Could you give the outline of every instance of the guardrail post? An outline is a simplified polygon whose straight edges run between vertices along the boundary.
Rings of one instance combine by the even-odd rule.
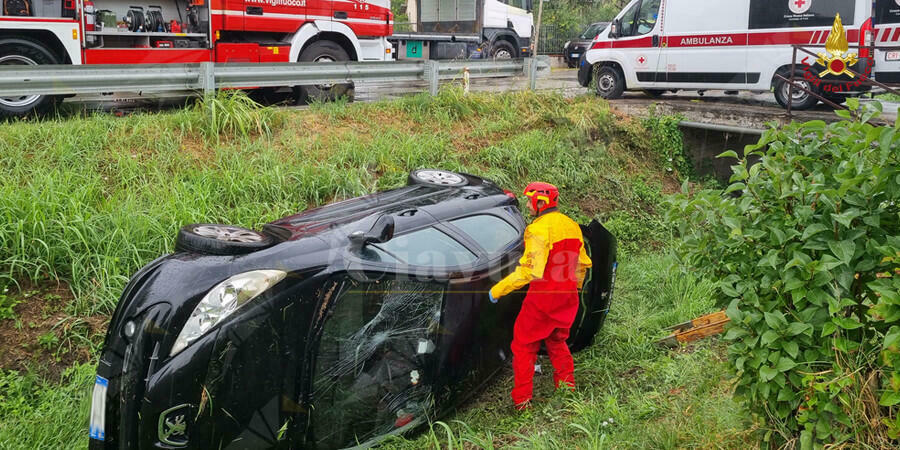
[[[438,95],[439,81],[439,63],[435,60],[425,60],[424,77],[428,84],[429,93],[433,96]]]
[[[215,93],[215,65],[211,62],[200,63],[199,84],[205,98]]]
[[[523,69],[528,78],[528,82],[529,90],[536,90],[536,85],[537,59],[532,57],[524,58]]]

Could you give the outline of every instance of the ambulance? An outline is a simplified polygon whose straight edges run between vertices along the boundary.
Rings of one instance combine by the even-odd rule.
[[[631,0],[615,18],[610,26],[595,38],[582,64],[579,80],[585,86],[595,79],[597,94],[606,99],[618,98],[627,90],[641,90],[652,96],[679,90],[773,91],[777,102],[786,108],[789,102],[793,109],[808,109],[818,104],[816,97],[796,88],[791,93],[788,84],[775,75],[789,77],[793,58],[792,44],[820,45],[810,51],[824,54],[824,60],[798,50],[795,70],[798,84],[837,103],[870,89],[844,68],[884,82],[900,80],[900,49],[889,48],[900,44],[900,0],[720,0]],[[841,35],[837,43],[850,47],[836,56],[822,47],[831,34]],[[841,82],[836,84],[822,83],[822,78]],[[877,44],[880,49],[873,51],[872,44]],[[831,33],[842,28],[844,33]]]

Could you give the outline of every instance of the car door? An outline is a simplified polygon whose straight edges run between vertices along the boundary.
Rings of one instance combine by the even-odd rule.
[[[588,270],[582,289],[579,293],[580,302],[578,312],[570,332],[568,343],[572,351],[583,349],[591,344],[596,333],[603,325],[609,310],[613,294],[617,265],[616,238],[595,219],[590,224],[581,226],[585,247],[592,261],[592,267]]]

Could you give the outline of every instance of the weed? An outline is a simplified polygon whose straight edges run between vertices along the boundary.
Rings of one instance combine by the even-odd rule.
[[[57,347],[59,343],[59,339],[53,331],[49,331],[45,333],[38,336],[37,342],[40,347],[48,351],[52,351]]]
[[[15,314],[14,307],[23,301],[19,298],[8,295],[9,288],[0,284],[0,320],[15,319]]]

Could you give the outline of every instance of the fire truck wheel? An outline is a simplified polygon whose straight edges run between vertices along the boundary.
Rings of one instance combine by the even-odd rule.
[[[26,65],[59,64],[59,60],[53,53],[40,43],[26,38],[2,38],[0,42],[0,65]],[[24,94],[17,96],[0,98],[0,117],[23,117],[31,113],[43,113],[54,107],[58,101],[58,96],[42,95],[30,95]]]
[[[604,99],[616,99],[621,97],[625,89],[625,85],[624,78],[620,72],[611,66],[603,66],[597,71],[596,78],[597,94]]]
[[[304,104],[314,101],[332,101],[342,97],[352,100],[354,93],[354,83],[343,83],[341,84],[333,84],[306,86],[299,86],[294,88],[298,103]],[[300,55],[300,62],[330,62],[349,61],[349,57],[346,51],[338,44],[328,40],[322,40],[311,43]]]
[[[774,93],[777,103],[783,107],[787,108],[789,96],[791,99],[790,103],[792,110],[806,110],[812,108],[818,103],[818,99],[813,95],[799,89],[793,89],[793,93],[790,92],[790,84],[777,77],[774,86]],[[797,71],[795,78],[795,85],[800,86],[808,90],[816,89],[809,82],[804,79],[802,71]],[[787,73],[781,74],[787,78]]]

